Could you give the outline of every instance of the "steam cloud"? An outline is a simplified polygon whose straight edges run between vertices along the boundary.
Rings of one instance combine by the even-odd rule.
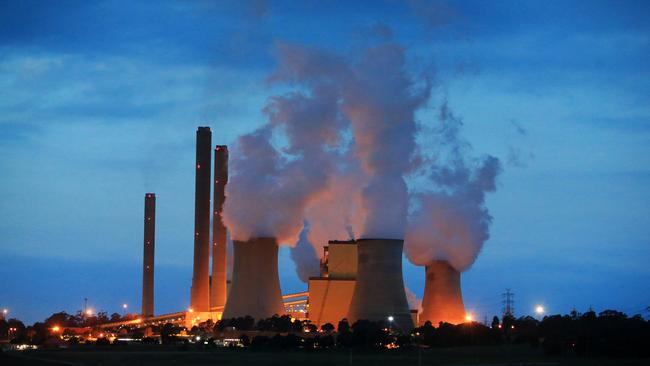
[[[278,46],[279,68],[269,80],[273,83],[289,84],[297,90],[270,98],[264,111],[269,121],[255,132],[239,137],[231,166],[234,173],[228,186],[224,218],[235,239],[244,240],[254,236],[276,236],[280,242],[295,243],[305,216],[312,225],[310,241],[323,245],[327,239],[343,231],[347,237],[350,231],[361,233],[363,237],[403,238],[408,206],[408,194],[404,176],[410,167],[415,148],[415,111],[428,100],[431,88],[428,82],[418,90],[406,71],[404,48],[388,43],[369,49],[355,62],[348,62],[338,56],[310,48],[282,44]],[[281,133],[287,140],[286,147],[280,152],[271,145],[273,133]],[[322,223],[328,223],[327,236]]]
[[[489,228],[492,218],[485,206],[485,194],[496,190],[495,180],[501,169],[500,161],[492,156],[472,160],[472,164],[468,163],[465,157],[470,146],[459,137],[462,122],[449,111],[446,102],[440,108],[440,127],[437,132],[440,137],[440,157],[447,155],[446,162],[439,161],[429,168],[429,179],[435,189],[413,195],[417,207],[411,216],[406,237],[405,252],[411,263],[424,266],[435,260],[447,260],[457,271],[463,271],[473,264],[484,243],[489,237]]]
[[[439,126],[435,131],[439,149],[436,159],[421,160],[416,139],[422,132],[414,114],[429,102],[433,85],[428,77],[416,78],[407,71],[406,50],[395,43],[381,43],[349,59],[317,49],[286,44],[277,45],[278,68],[268,81],[273,85],[281,85],[290,91],[269,98],[264,111],[268,121],[256,131],[240,137],[234,147],[230,166],[233,173],[227,187],[224,220],[234,240],[246,240],[252,237],[274,236],[282,243],[295,246],[306,219],[310,229],[301,236],[301,247],[310,241],[319,256],[328,240],[354,237],[406,239],[405,252],[413,264],[424,265],[436,259],[448,260],[460,272],[472,264],[489,235],[490,215],[485,205],[485,194],[496,189],[495,180],[501,169],[500,161],[491,155],[481,159],[468,159],[469,145],[460,138],[461,121],[450,112],[446,102],[440,107]],[[405,179],[415,173],[427,176],[427,191],[410,190]],[[302,261],[315,262],[295,251],[294,256],[300,273],[313,273],[313,266]]]
[[[315,250],[311,243],[309,242],[308,237],[309,227],[307,222],[300,234],[298,242],[295,247],[290,249],[290,255],[296,266],[296,271],[299,279],[307,284],[309,277],[318,276],[320,272],[320,263]]]

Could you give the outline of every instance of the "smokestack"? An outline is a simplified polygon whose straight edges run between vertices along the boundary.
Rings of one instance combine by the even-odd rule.
[[[402,256],[403,240],[391,239],[357,239],[358,260],[356,283],[348,314],[348,319],[351,323],[363,319],[374,321],[387,321],[392,315],[391,325],[406,331],[412,329],[414,325],[411,317],[405,292],[402,274]]]
[[[222,215],[225,198],[225,188],[228,181],[228,148],[224,145],[217,145],[215,148],[214,173],[213,235],[212,252],[212,269],[210,295],[210,301],[211,307],[223,307],[226,301],[227,289],[227,243],[226,228],[223,223]]]
[[[248,241],[233,241],[234,257],[232,280],[222,319],[241,317],[248,315],[256,319],[268,318],[275,314],[284,315],[284,307],[280,287],[278,272],[278,247],[276,238],[253,238]]]
[[[146,193],[144,204],[144,216],[143,271],[142,294],[142,316],[145,318],[154,316],[154,265],[155,243],[155,216],[156,198],[154,193]]]
[[[193,273],[190,305],[193,310],[199,312],[206,312],[210,311],[209,259],[210,253],[210,204],[211,170],[211,132],[209,127],[199,127],[196,134],[197,138],[196,143],[196,156],[195,205],[194,255]]]
[[[422,325],[428,320],[431,321],[432,325],[436,326],[441,322],[456,324],[465,322],[465,310],[462,298],[460,279],[460,273],[446,261],[440,260],[432,262],[426,266],[426,278],[424,296],[422,306],[422,312],[419,318]]]

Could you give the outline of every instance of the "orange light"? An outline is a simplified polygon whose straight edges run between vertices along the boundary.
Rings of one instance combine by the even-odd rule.
[[[86,310],[86,314],[87,316],[91,316],[92,315],[92,311],[93,310],[90,309]]]
[[[190,312],[194,312],[193,308],[189,308],[188,311]]]
[[[52,326],[52,331],[55,332],[59,332],[60,328],[59,326],[54,326],[53,328]]]
[[[468,314],[470,313],[466,314],[465,319],[468,322],[472,322],[473,320],[473,318],[472,314]]]

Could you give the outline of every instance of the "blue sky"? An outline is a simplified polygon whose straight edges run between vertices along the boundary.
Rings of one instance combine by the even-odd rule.
[[[477,154],[493,154],[505,162],[496,193],[488,195],[487,204],[494,218],[489,239],[473,267],[462,276],[466,306],[481,318],[500,313],[501,292],[510,287],[516,294],[516,314],[529,314],[536,303],[544,303],[550,312],[613,308],[636,314],[650,305],[650,157],[650,6],[644,1],[476,1],[442,2],[396,1],[345,1],[157,2],[5,1],[0,4],[0,272],[0,307],[8,307],[13,315],[31,323],[59,310],[77,311],[86,296],[93,307],[114,313],[125,302],[139,310],[143,196],[147,191],[157,192],[156,313],[171,312],[188,306],[192,256],[194,133],[197,125],[211,125],[215,144],[228,144],[265,122],[261,111],[268,97],[278,92],[265,81],[275,68],[274,47],[279,43],[298,43],[350,56],[380,38],[389,38],[407,47],[410,66],[435,68],[436,84],[430,106],[445,99],[464,123],[463,134]],[[286,248],[279,259],[283,292],[307,288],[297,278]],[[423,269],[405,263],[405,282],[420,297],[423,291]],[[417,118],[429,119],[435,110],[424,108]]]

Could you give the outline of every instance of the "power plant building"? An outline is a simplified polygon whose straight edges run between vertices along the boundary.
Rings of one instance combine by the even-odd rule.
[[[186,311],[154,317],[154,267],[156,194],[145,193],[143,274],[142,293],[142,317],[152,322],[167,319],[183,323],[188,327],[210,319],[215,320],[248,316],[259,319],[287,313],[299,318],[301,311],[317,328],[329,322],[335,326],[346,317],[350,324],[361,319],[390,322],[391,326],[407,331],[429,320],[436,326],[440,322],[463,323],[465,316],[460,284],[460,274],[447,261],[435,261],[426,266],[426,281],[422,315],[418,317],[417,310],[410,310],[406,297],[402,271],[402,258],[403,240],[387,239],[330,240],[324,249],[319,276],[309,278],[308,291],[282,296],[278,270],[278,244],[276,239],[271,237],[252,238],[247,241],[233,241],[232,281],[227,282],[227,231],[222,218],[228,175],[229,148],[223,144],[214,147],[214,164],[212,164],[212,134],[209,127],[199,127],[196,132],[195,211],[193,272],[190,299],[190,308]],[[214,166],[214,177],[210,172]]]
[[[329,241],[324,250],[324,255],[321,261],[321,271],[320,276],[310,278],[308,283],[309,299],[308,316],[312,323],[319,327],[326,323],[330,323],[336,326],[341,319],[346,318],[354,290],[357,272],[357,245],[355,241]]]

